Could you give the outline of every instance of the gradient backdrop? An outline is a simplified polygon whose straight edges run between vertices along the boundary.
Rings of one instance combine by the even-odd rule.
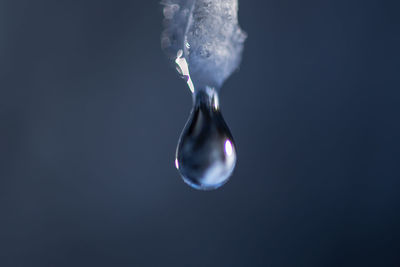
[[[400,22],[398,1],[312,0],[295,1],[291,0],[240,0],[240,23],[249,35],[240,71],[232,76],[224,85],[221,97],[222,110],[236,140],[238,149],[238,166],[230,182],[216,192],[198,192],[183,184],[174,167],[174,156],[177,140],[191,109],[191,93],[166,60],[160,48],[159,36],[162,28],[162,9],[158,1],[110,0],[53,1],[49,0],[0,0],[0,267],[67,267],[228,266],[295,266],[400,266],[400,125]]]

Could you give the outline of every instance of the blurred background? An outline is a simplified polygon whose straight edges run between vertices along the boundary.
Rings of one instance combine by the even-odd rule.
[[[162,29],[162,8],[158,1],[105,0],[59,1],[1,0],[0,9],[0,267],[161,266],[400,266],[400,172],[399,168],[400,62],[400,31],[399,5],[396,1],[294,0],[240,1],[240,25],[249,34],[241,67],[225,84],[221,93],[221,108],[237,143],[238,165],[230,182],[215,192],[201,192],[191,189],[182,182],[174,166],[174,154],[178,138],[191,109],[191,97],[184,81],[180,79],[160,49],[160,33]]]

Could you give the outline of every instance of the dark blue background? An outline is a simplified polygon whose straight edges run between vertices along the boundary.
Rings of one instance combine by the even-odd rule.
[[[170,66],[160,49],[161,7],[157,1],[99,1],[1,0],[0,9],[0,267],[165,266],[400,266],[400,173],[399,169],[400,61],[400,23],[398,1],[312,0],[297,1],[291,0],[240,0],[240,23],[249,34],[240,71],[232,76],[223,87],[221,98],[222,110],[238,144],[238,166],[228,185],[214,192],[198,192],[186,186],[180,179],[173,165],[176,142],[191,109],[191,96],[184,83]]]

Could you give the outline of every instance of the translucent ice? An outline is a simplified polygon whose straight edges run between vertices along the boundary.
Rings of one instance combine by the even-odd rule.
[[[172,60],[176,63],[178,72],[185,78],[190,89],[193,94],[193,108],[188,121],[180,137],[177,149],[175,164],[185,182],[196,189],[207,190],[215,189],[226,183],[233,172],[236,162],[236,146],[230,131],[223,118],[219,107],[218,92],[223,83],[239,66],[246,34],[239,28],[237,15],[238,9],[238,0],[165,0],[161,3],[165,6],[163,10],[165,28],[161,37],[162,46]]]
[[[179,51],[183,50],[183,56],[187,61],[193,83],[198,87],[210,86],[219,89],[223,83],[238,67],[240,63],[244,40],[246,39],[246,35],[240,28],[238,24],[238,0],[165,0],[161,3],[164,5],[164,18],[165,29],[161,36],[162,46],[171,58],[175,59]]]

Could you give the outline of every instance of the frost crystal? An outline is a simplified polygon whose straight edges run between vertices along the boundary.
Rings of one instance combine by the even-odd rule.
[[[241,56],[246,35],[240,28],[238,24],[238,0],[165,0],[161,3],[165,6],[163,8],[165,29],[162,34],[161,39],[162,47],[171,58],[175,60],[180,50],[187,62],[189,67],[191,77],[197,87],[211,86],[219,88],[224,82],[240,64]]]

